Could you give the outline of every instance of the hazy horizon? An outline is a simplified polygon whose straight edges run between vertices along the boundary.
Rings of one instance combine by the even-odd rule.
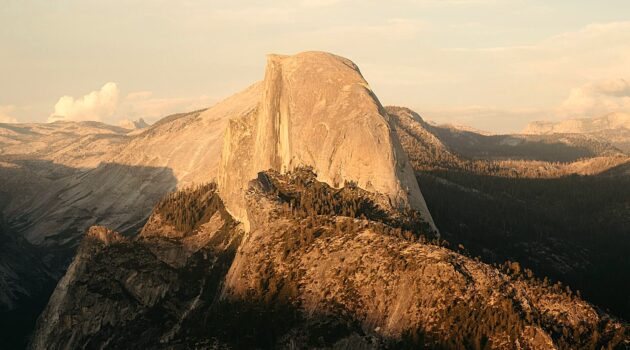
[[[98,120],[114,124],[123,119],[144,118],[150,122],[168,114],[207,107],[263,78],[266,53],[291,54],[308,50],[328,51],[354,60],[383,105],[409,106],[427,119],[443,123],[455,123],[495,132],[519,131],[530,121],[596,116],[617,111],[630,112],[630,2],[609,0],[606,4],[584,1],[558,2],[503,0],[452,0],[394,1],[387,3],[334,0],[275,1],[263,5],[253,1],[177,2],[138,0],[101,3],[95,1],[25,2],[9,0],[1,9],[0,68],[4,83],[0,87],[0,122],[44,122],[54,120]]]

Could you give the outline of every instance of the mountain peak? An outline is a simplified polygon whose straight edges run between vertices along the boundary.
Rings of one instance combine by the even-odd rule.
[[[248,222],[244,197],[248,184],[259,172],[271,169],[284,172],[303,166],[312,167],[320,180],[337,187],[348,181],[354,182],[360,187],[371,192],[381,194],[383,202],[395,208],[409,207],[419,211],[433,227],[432,221],[407,157],[389,123],[389,117],[354,63],[346,58],[323,52],[303,52],[292,56],[278,55],[269,55],[260,98],[255,109],[246,115],[231,120],[225,137],[218,179],[221,194],[229,211],[247,226]]]
[[[119,126],[124,128],[126,129],[130,129],[134,130],[146,128],[146,127],[151,126],[142,118],[138,118],[140,119],[132,120],[126,119],[122,120],[119,122]]]
[[[299,65],[312,65],[320,67],[326,63],[333,65],[342,64],[355,71],[358,72],[359,70],[358,66],[353,62],[347,58],[323,51],[305,51],[292,55],[288,55],[271,53],[267,55],[268,64],[273,63],[271,62],[277,63],[285,61],[291,62],[296,67]]]

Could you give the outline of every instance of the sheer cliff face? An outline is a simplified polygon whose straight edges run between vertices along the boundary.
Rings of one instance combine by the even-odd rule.
[[[231,213],[248,224],[244,195],[249,181],[260,171],[271,169],[285,172],[300,166],[311,166],[318,175],[318,179],[335,186],[343,185],[344,181],[354,181],[362,188],[383,195],[384,202],[397,208],[410,207],[421,212],[427,221],[433,224],[409,162],[389,124],[388,116],[362,76],[357,66],[349,60],[331,54],[319,52],[306,52],[291,56],[269,55],[260,99],[255,109],[243,116],[232,120],[226,132],[219,175],[219,183],[222,195]]]
[[[224,138],[224,133],[231,118],[237,118],[248,113],[255,107],[261,92],[260,84],[257,83],[205,110],[186,114],[179,117],[157,123],[151,128],[131,140],[121,153],[115,156],[115,161],[126,165],[139,166],[147,166],[171,169],[179,187],[216,180],[218,167],[221,156],[221,149]]]

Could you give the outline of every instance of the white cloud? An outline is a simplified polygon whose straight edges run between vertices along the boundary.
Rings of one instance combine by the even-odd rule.
[[[630,66],[628,59],[630,55],[630,21],[622,22],[594,23],[577,30],[551,36],[540,41],[516,43],[512,45],[480,48],[475,47],[443,49],[445,62],[451,63],[453,73],[462,77],[462,83],[458,85],[460,95],[464,97],[459,102],[454,94],[452,104],[441,102],[445,106],[454,106],[474,100],[483,105],[495,104],[505,110],[495,114],[497,124],[510,119],[515,127],[528,121],[546,119],[558,120],[563,118],[597,116],[612,112],[630,110]],[[480,120],[453,113],[442,113],[453,120],[468,119],[473,126],[481,127],[481,119],[491,122],[492,114],[479,115]],[[517,110],[524,109],[538,110],[539,114],[521,113]],[[468,67],[460,64],[465,60],[469,62]],[[475,67],[476,72],[471,71],[469,67]]]
[[[121,93],[116,83],[108,82],[101,89],[92,92],[80,98],[76,98],[69,96],[64,96],[60,98],[54,107],[54,111],[48,119],[49,122],[60,121],[83,121],[92,120],[115,124],[124,119],[134,119],[143,118],[149,121],[153,121],[170,114],[205,108],[213,104],[218,99],[204,95],[191,97],[155,97],[151,91],[135,91],[121,97]],[[0,122],[5,115],[0,108]],[[15,121],[14,117],[7,120]]]
[[[622,79],[617,79],[615,80],[603,81],[598,84],[594,86],[596,91],[602,94],[610,96],[621,97],[630,97],[630,84],[628,80]]]
[[[116,84],[112,82],[107,82],[100,90],[94,91],[80,98],[75,98],[67,95],[60,98],[54,107],[54,111],[48,119],[48,122],[63,121],[78,121],[93,120],[100,121],[112,117],[117,109],[119,96],[119,90]]]
[[[630,111],[630,81],[623,79],[614,79],[601,81],[594,83],[588,83],[576,88],[571,89],[568,97],[563,101],[558,109],[558,114],[562,116],[572,117],[581,116],[597,116],[616,111]]]
[[[0,123],[17,123],[17,119],[10,114],[15,110],[15,106],[9,105],[7,106],[0,106]]]

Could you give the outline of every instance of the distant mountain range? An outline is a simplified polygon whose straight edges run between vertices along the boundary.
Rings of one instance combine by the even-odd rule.
[[[630,152],[630,113],[615,112],[600,117],[568,119],[556,122],[539,121],[531,123],[522,131],[527,134],[566,134],[570,133],[581,134],[588,134],[602,139],[607,140],[626,152]]]

